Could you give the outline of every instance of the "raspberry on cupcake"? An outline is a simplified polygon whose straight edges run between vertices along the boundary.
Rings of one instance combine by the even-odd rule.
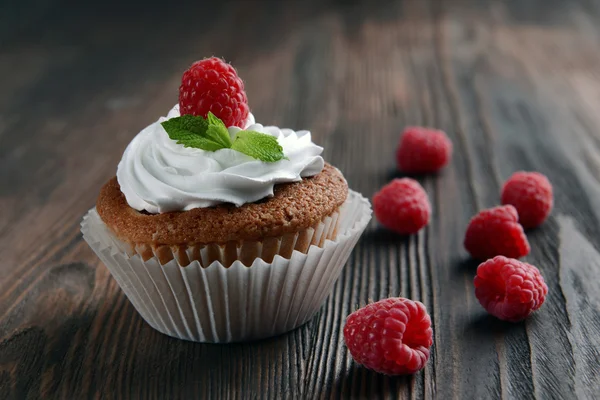
[[[210,111],[223,121],[226,126],[236,126],[243,128],[249,113],[248,103],[243,82],[238,76],[236,71],[231,65],[216,57],[212,57],[195,62],[183,75],[181,85],[179,89],[179,103],[181,113],[206,117]]]

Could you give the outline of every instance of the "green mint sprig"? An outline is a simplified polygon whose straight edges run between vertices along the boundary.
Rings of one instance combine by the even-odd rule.
[[[276,138],[270,135],[254,131],[239,131],[232,142],[227,128],[223,122],[210,111],[207,117],[188,115],[172,118],[161,123],[171,139],[187,147],[196,148],[208,151],[215,151],[220,149],[229,148],[264,162],[275,162],[286,158],[283,153],[283,149],[278,143]]]

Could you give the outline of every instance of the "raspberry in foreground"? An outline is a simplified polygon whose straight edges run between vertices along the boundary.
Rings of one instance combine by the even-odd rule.
[[[248,104],[243,82],[238,76],[236,71],[232,66],[221,59],[214,57],[195,62],[188,70],[184,72],[179,90],[180,115],[189,114],[206,118],[209,111],[222,120],[227,127],[236,126],[243,128],[249,112]]]
[[[538,226],[543,223],[550,213],[553,207],[553,191],[552,186],[548,179],[544,175],[537,172],[526,172],[520,171],[512,175],[504,184],[501,197],[502,204],[509,204],[514,206],[518,210],[520,224],[525,228],[533,228]]]
[[[476,296],[480,303],[489,313],[502,320],[516,322],[524,319],[544,303],[548,290],[544,280],[538,269],[532,265],[514,259],[498,256],[479,265],[474,282]]]
[[[511,205],[506,205],[484,210],[471,219],[466,232],[464,242],[465,249],[470,253],[473,258],[483,260],[500,255],[513,258],[519,258],[527,255],[530,251],[530,247],[522,227],[518,222],[518,215],[516,209]]]
[[[431,319],[422,303],[404,298],[388,298],[368,305],[354,312],[348,316],[343,330],[345,343],[355,361],[374,371],[389,375],[412,374],[422,369],[429,358],[432,341]]]
[[[402,135],[396,154],[397,168],[406,173],[426,173],[435,172],[447,165],[451,157],[452,151],[452,143],[443,131],[419,127],[406,127]]]
[[[417,232],[429,222],[431,211],[430,205],[427,194],[418,182],[409,178],[404,178],[400,179],[395,179],[384,187],[373,196],[373,207],[375,215],[382,225],[400,234],[412,234]]]

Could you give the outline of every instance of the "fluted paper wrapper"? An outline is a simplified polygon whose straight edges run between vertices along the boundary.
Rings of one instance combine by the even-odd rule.
[[[136,309],[148,324],[157,330],[170,336],[191,341],[219,343],[247,341],[270,337],[289,331],[307,322],[319,309],[330,292],[357,241],[371,218],[370,203],[358,193],[350,191],[347,200],[340,209],[337,221],[337,235],[335,240],[325,240],[321,247],[312,245],[306,253],[294,251],[289,259],[276,255],[270,264],[258,257],[249,267],[237,260],[227,268],[217,260],[204,268],[199,261],[194,261],[183,267],[174,259],[162,265],[156,256],[144,261],[139,254],[128,255],[127,246],[112,234],[94,209],[90,210],[83,220],[81,229],[85,240],[104,263]]]

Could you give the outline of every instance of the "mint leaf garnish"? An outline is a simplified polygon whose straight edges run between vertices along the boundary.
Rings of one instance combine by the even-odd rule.
[[[231,142],[228,131],[226,139],[217,134],[208,134],[209,124],[202,116],[183,115],[179,117],[172,118],[161,123],[161,124],[172,140],[187,147],[197,148],[208,151],[215,151],[224,148],[228,148]]]
[[[215,151],[226,148],[230,148],[256,159],[266,162],[275,162],[286,158],[276,138],[270,135],[254,131],[239,131],[232,143],[228,130],[224,123],[217,117],[213,113],[209,112],[205,120],[202,116],[184,115],[167,120],[161,123],[170,138],[185,147],[197,148],[207,151]]]
[[[283,149],[279,144],[276,138],[270,135],[254,131],[239,131],[231,147],[231,148],[242,153],[265,162],[275,162],[285,158],[283,153]]]
[[[214,141],[222,144],[224,148],[230,148],[232,144],[228,129],[222,121],[211,112],[209,110],[206,121],[208,124],[208,128],[206,134],[207,137]]]

